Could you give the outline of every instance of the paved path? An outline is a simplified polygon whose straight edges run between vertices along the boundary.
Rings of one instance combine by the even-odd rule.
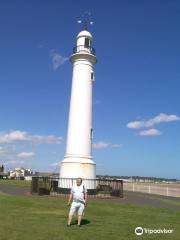
[[[154,207],[161,208],[168,208],[173,209],[180,210],[180,198],[169,197],[157,195],[147,194],[135,192],[124,192],[124,198],[120,198],[106,199],[102,200],[105,201],[117,202],[121,204],[130,204],[137,205]],[[1,185],[0,183],[0,192],[12,195],[22,196],[23,195],[29,195],[30,189],[30,187],[26,187],[9,185]],[[169,202],[166,201],[173,200],[174,203],[176,204]]]
[[[12,195],[24,195],[28,194],[29,191],[30,193],[30,187],[25,187],[19,186],[7,185],[3,184],[1,185],[0,183],[0,192]]]
[[[146,194],[137,192],[124,192],[124,198],[118,200],[119,202],[124,203],[139,205],[156,207],[159,208],[170,208],[180,210],[180,198],[170,197],[163,196],[150,194]],[[171,201],[173,202],[170,202]]]
[[[124,197],[122,198],[105,199],[101,199],[102,201],[117,202],[115,203],[125,204],[129,204],[136,205],[153,207],[158,208],[168,208],[178,210],[180,210],[180,198],[170,197],[162,196],[158,195],[148,194],[136,192],[125,191],[124,193]],[[94,198],[93,199],[94,201]],[[170,202],[171,201],[173,202]]]

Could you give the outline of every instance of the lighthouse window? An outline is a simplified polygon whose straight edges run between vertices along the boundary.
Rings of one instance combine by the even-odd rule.
[[[90,47],[90,41],[91,43],[90,39],[86,38],[85,39],[85,47],[88,48]]]
[[[91,80],[94,81],[94,74],[95,73],[91,72]]]
[[[91,129],[90,136],[92,140],[93,138],[93,129],[91,127]]]

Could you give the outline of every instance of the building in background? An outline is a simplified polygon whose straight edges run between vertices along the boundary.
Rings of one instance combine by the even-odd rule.
[[[20,167],[16,168],[15,169],[10,171],[9,174],[9,178],[14,179],[21,179],[28,180],[32,180],[33,173],[32,169],[27,169]]]

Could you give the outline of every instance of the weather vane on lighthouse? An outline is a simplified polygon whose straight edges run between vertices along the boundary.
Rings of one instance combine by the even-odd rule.
[[[84,29],[84,30],[88,30],[88,26],[91,25],[95,24],[94,23],[94,21],[93,21],[91,12],[84,12],[86,13],[82,14],[80,18],[78,18],[77,23],[82,24]]]

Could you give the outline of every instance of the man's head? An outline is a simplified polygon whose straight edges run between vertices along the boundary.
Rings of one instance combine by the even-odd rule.
[[[77,178],[76,181],[77,186],[80,186],[82,183],[82,178]]]

